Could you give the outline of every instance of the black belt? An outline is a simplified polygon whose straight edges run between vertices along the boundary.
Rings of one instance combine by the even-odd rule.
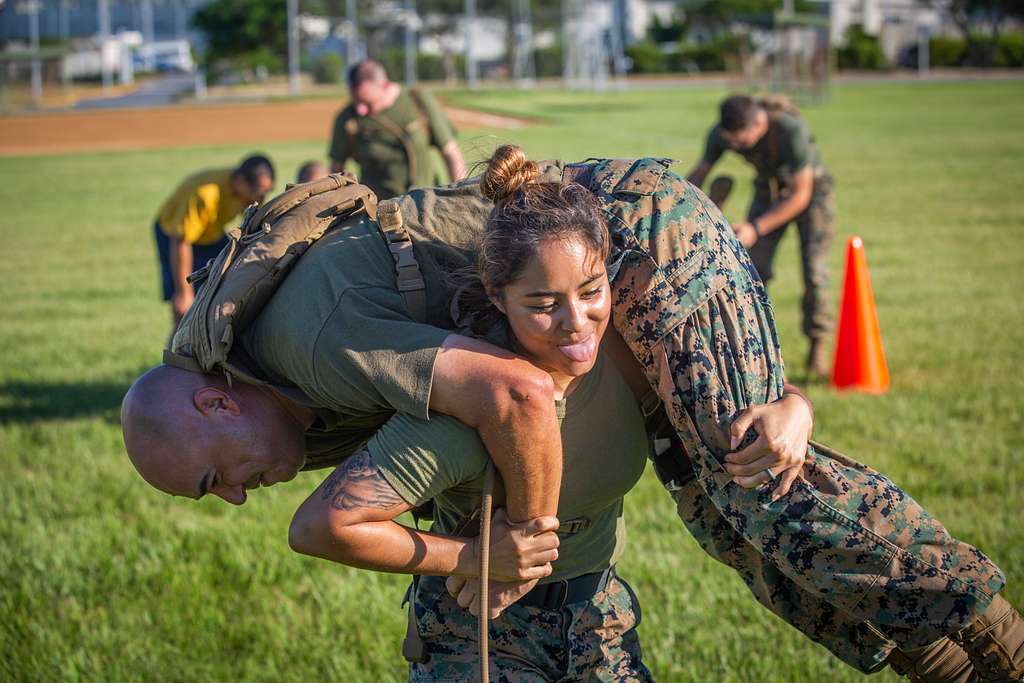
[[[589,600],[607,586],[611,578],[615,576],[614,567],[610,567],[604,571],[586,574],[567,580],[561,580],[548,583],[537,586],[517,601],[515,605],[552,610],[556,610],[561,608],[565,605]]]

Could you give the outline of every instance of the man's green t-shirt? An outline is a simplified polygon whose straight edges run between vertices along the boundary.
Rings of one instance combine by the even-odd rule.
[[[794,174],[810,164],[813,169],[822,165],[821,156],[806,124],[801,118],[788,112],[769,115],[769,129],[753,147],[747,150],[737,151],[744,159],[755,167],[759,181],[764,182],[774,179],[785,185],[790,182]],[[729,148],[721,134],[721,124],[716,124],[710,131],[707,138],[703,161],[709,165],[714,165]]]
[[[429,147],[442,148],[456,137],[451,124],[438,103],[429,93],[417,89],[414,94],[404,87],[392,106],[381,112],[368,116],[358,116],[350,103],[336,116],[328,156],[339,166],[351,157],[360,165],[360,182],[370,187],[382,199],[398,196],[415,187],[431,186],[436,184],[435,170]]]
[[[644,469],[648,448],[642,415],[625,380],[603,353],[592,371],[582,378],[579,385],[559,407],[563,448],[563,475],[557,516],[563,523],[584,518],[589,524],[583,531],[562,536],[558,559],[553,565],[553,574],[541,583],[565,579],[605,569],[618,560],[625,543],[625,528],[622,513],[623,496],[637,483]],[[476,431],[448,416],[436,415],[427,423],[405,415],[396,415],[366,445],[382,475],[405,501],[415,507],[433,499],[435,520],[431,531],[451,533],[479,507],[488,454]]]
[[[376,225],[363,216],[329,232],[306,252],[254,322],[240,336],[239,345],[261,375],[278,386],[296,390],[292,395],[315,411],[319,419],[307,436],[307,469],[323,461],[336,462],[356,448],[397,410],[426,420],[435,358],[442,341],[450,334],[444,319],[432,320],[430,325],[413,321],[395,284],[394,262]],[[428,292],[428,301],[444,297],[444,292]],[[431,310],[443,310],[442,303],[432,303]]]
[[[426,324],[414,320],[396,287],[395,262],[376,224],[361,216],[334,227],[305,253],[255,320],[238,337],[236,347],[242,363],[285,395],[312,409],[319,417],[305,435],[307,457],[304,470],[336,465],[360,446],[397,411],[426,419],[437,351],[453,327],[449,306],[452,272],[475,264],[474,246],[492,206],[481,194],[478,181],[469,180],[443,187],[411,191],[397,200],[426,286]],[[558,180],[561,164],[543,164],[545,179]]]

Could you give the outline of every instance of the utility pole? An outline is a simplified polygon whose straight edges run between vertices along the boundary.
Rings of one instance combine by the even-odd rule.
[[[70,35],[69,0],[59,0],[58,13],[58,31],[59,35],[62,40],[67,40]]]
[[[514,9],[515,13],[514,34],[512,43],[513,51],[513,78],[518,88],[533,87],[535,75],[535,67],[533,53],[533,39],[530,0],[515,0]]]
[[[477,65],[473,51],[473,32],[476,21],[476,0],[465,0],[464,6],[465,18],[465,53],[466,75],[467,86],[473,90],[478,87],[478,72]]]
[[[287,4],[288,62],[289,75],[288,84],[289,95],[299,95],[300,88],[299,65],[299,37],[298,14],[298,0],[286,0]]]
[[[155,33],[154,16],[152,0],[141,0],[141,23],[143,38],[143,48],[142,53],[146,67],[150,69],[154,68],[152,46],[155,39]]]
[[[346,48],[346,67],[351,68],[359,59],[359,38],[357,8],[357,0],[346,0],[346,14],[350,27]]]
[[[26,3],[29,16],[30,44],[33,55],[31,63],[31,94],[33,105],[39,108],[42,98],[42,84],[41,61],[39,55],[40,46],[39,33],[39,18],[40,0],[30,0]]]
[[[185,40],[187,36],[187,29],[186,24],[187,20],[188,0],[173,0],[174,4],[175,35],[178,40]]]
[[[112,85],[112,75],[110,67],[107,61],[107,43],[110,38],[110,16],[108,0],[97,0],[97,14],[99,30],[100,56],[100,63],[102,83],[104,89],[109,89]]]
[[[413,86],[416,82],[416,52],[414,28],[412,24],[415,11],[413,0],[404,0],[404,7],[404,78],[406,86]]]

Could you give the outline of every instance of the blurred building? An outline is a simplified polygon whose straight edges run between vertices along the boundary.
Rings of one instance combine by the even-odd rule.
[[[890,63],[896,63],[901,52],[909,47],[917,44],[919,34],[922,30],[931,36],[942,35],[959,35],[958,30],[947,10],[936,8],[919,0],[831,0],[822,4],[828,5],[831,22],[831,39],[833,44],[839,45],[843,44],[846,33],[851,26],[860,25],[867,34],[878,38],[881,49]]]
[[[138,31],[146,42],[188,39],[192,14],[211,0],[106,0],[110,21],[109,30],[111,34],[127,31]],[[100,16],[100,0],[38,0],[40,33],[44,38],[64,40],[94,36],[101,33]],[[30,32],[29,15],[20,2],[7,2],[0,14],[0,46],[10,42],[28,42]]]

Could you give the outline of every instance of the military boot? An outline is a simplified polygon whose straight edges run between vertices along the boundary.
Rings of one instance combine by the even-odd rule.
[[[827,379],[830,373],[831,367],[827,346],[823,339],[816,338],[810,340],[810,346],[808,354],[806,371],[810,378],[818,381],[822,381]]]
[[[981,681],[1001,683],[1024,680],[1024,619],[1001,595],[996,595],[987,611],[972,623],[952,636],[967,652]]]
[[[886,661],[894,671],[908,678],[913,683],[980,683],[981,679],[977,676],[967,653],[956,643],[948,638],[943,638],[928,646],[913,650],[894,649]]]

